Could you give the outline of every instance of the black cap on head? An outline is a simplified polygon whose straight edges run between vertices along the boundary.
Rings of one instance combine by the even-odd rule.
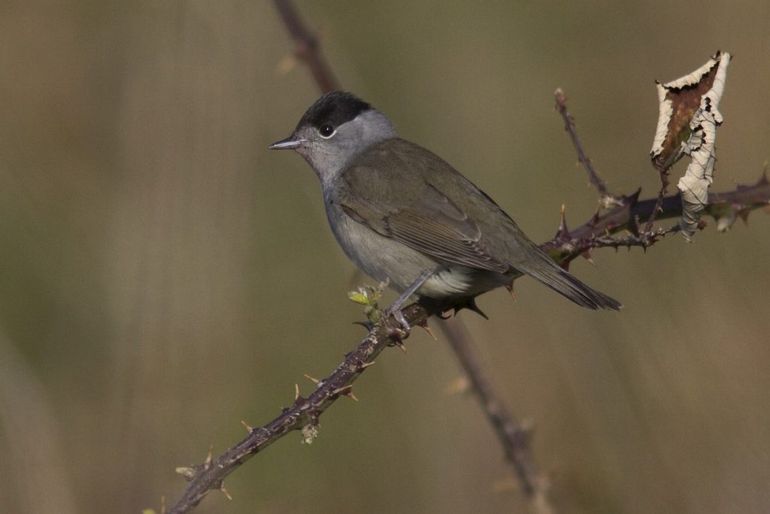
[[[344,123],[352,120],[363,112],[371,109],[371,106],[351,93],[340,91],[332,91],[321,96],[305,113],[299,123],[298,127],[309,125],[319,128],[324,125],[330,125],[335,128]]]

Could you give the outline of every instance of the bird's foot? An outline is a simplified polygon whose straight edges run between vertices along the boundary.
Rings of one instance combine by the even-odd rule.
[[[405,317],[401,309],[406,302],[425,282],[434,272],[434,270],[424,270],[414,281],[393,303],[385,312],[386,317],[392,316],[397,321],[405,335],[408,336],[411,330],[411,326]]]
[[[401,309],[402,305],[396,305],[395,303],[389,307],[383,314],[386,319],[392,316],[398,324],[400,329],[407,337],[410,332],[412,328],[410,324],[404,315]]]

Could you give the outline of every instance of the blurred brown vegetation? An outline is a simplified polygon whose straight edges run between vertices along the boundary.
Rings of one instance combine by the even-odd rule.
[[[287,134],[317,91],[303,68],[279,72],[291,46],[268,1],[5,1],[0,12],[0,513],[136,512],[177,496],[184,484],[173,467],[201,461],[210,443],[220,450],[244,435],[238,421],[265,422],[293,399],[293,382],[327,373],[360,336],[360,310],[346,300],[352,269],[329,234],[315,178],[298,156],[268,154],[266,144]],[[647,159],[658,109],[652,79],[668,80],[695,69],[717,48],[734,52],[722,111],[716,191],[756,180],[770,152],[770,3],[763,0],[687,2],[346,2],[299,2],[300,9],[322,35],[326,52],[342,83],[391,115],[403,134],[447,158],[499,201],[537,241],[553,235],[561,202],[575,225],[590,216],[596,201],[551,104],[554,87],[564,87],[588,152],[614,192],[629,192],[640,184],[653,195],[658,179]],[[761,513],[770,511],[770,318],[767,307],[770,218],[754,213],[750,225],[722,235],[707,229],[690,245],[675,237],[647,252],[597,253],[595,267],[576,261],[573,272],[626,304],[621,314],[587,312],[522,279],[515,304],[503,290],[480,299],[491,322],[464,313],[492,375],[513,411],[536,422],[535,448],[541,467],[550,472],[557,506],[569,513]],[[459,370],[445,345],[417,333],[406,356],[389,351],[357,386],[358,404],[344,401],[323,417],[320,438],[309,448],[290,436],[237,472],[227,483],[235,501],[213,494],[199,513],[524,512],[518,493],[494,491],[510,475],[490,430],[472,399],[445,393]]]

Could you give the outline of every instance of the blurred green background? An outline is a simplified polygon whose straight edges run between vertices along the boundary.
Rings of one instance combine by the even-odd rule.
[[[244,435],[240,420],[261,425],[292,401],[295,381],[310,390],[302,374],[326,375],[362,335],[360,309],[346,300],[353,269],[330,236],[315,176],[298,156],[265,151],[267,144],[288,134],[318,92],[304,67],[284,68],[293,47],[268,1],[4,1],[0,6],[0,513],[133,513],[177,498],[184,484],[173,468],[202,461],[210,444],[219,452]],[[573,226],[590,216],[596,201],[552,106],[552,90],[564,87],[589,154],[613,191],[654,193],[658,178],[647,160],[658,111],[653,79],[670,80],[699,67],[717,48],[735,53],[721,109],[727,119],[720,133],[716,191],[755,181],[770,153],[770,2],[758,1],[654,2],[412,2],[306,1],[297,6],[322,37],[325,52],[343,84],[391,115],[403,135],[441,154],[486,190],[538,241],[554,234],[562,202]],[[621,314],[582,311],[529,280],[519,281],[515,304],[500,290],[479,299],[491,322],[463,312],[494,381],[516,415],[535,422],[535,455],[549,476],[560,513],[764,513],[770,511],[770,317],[767,310],[770,217],[754,213],[750,226],[717,235],[712,226],[689,245],[674,236],[647,252],[597,252],[595,268],[580,259],[571,268],[582,280],[624,301]],[[447,394],[447,386],[461,374],[446,345],[417,332],[409,341],[409,354],[388,351],[355,387],[360,403],[342,401],[323,417],[320,437],[309,447],[291,434],[227,479],[233,502],[213,492],[198,513],[436,513],[525,512],[521,493],[502,490],[512,477],[486,422],[470,396]]]

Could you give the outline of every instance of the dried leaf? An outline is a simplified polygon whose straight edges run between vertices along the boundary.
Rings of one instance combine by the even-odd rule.
[[[660,103],[660,113],[653,146],[650,153],[653,164],[662,174],[666,174],[672,165],[684,155],[689,155],[691,159],[684,176],[680,178],[677,186],[682,195],[683,212],[680,224],[683,235],[689,239],[697,229],[698,221],[708,201],[708,189],[712,182],[715,162],[715,146],[716,128],[724,121],[717,108],[723,92],[730,55],[718,52],[708,62],[690,74],[665,84],[657,83]]]

